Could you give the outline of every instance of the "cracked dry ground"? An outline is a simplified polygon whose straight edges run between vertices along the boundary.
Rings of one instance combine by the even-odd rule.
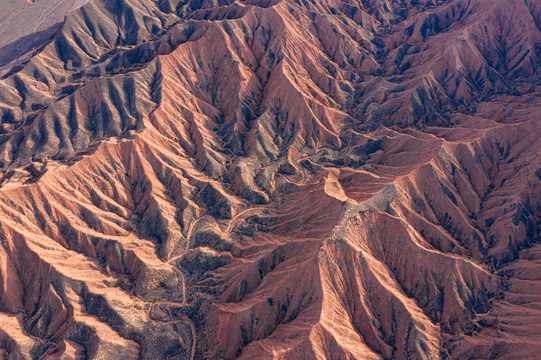
[[[17,359],[452,359],[486,358],[534,359],[541,349],[541,250],[538,246],[541,208],[540,108],[541,2],[501,0],[452,1],[226,0],[94,0],[69,14],[61,27],[27,59],[14,58],[0,69],[5,76],[0,82],[0,358]]]

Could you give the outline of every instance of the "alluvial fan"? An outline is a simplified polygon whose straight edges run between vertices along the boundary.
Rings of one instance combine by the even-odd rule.
[[[541,0],[190,0],[36,0],[12,3],[0,12],[0,359],[537,359],[541,350]]]

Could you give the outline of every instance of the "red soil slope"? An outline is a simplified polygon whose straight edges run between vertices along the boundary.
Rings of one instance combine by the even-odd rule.
[[[72,12],[47,44],[0,79],[0,357],[20,359],[235,359],[355,359],[536,358],[540,350],[541,255],[538,244],[541,219],[540,96],[541,2],[500,0],[452,1],[222,0],[95,0]]]

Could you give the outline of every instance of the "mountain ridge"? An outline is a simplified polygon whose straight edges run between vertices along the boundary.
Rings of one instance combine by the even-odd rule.
[[[69,14],[57,34],[31,59],[0,81],[1,157],[2,184],[0,190],[2,255],[0,313],[3,354],[24,358],[97,358],[120,354],[128,358],[405,358],[461,358],[479,353],[496,359],[536,354],[535,332],[513,327],[513,314],[529,314],[535,322],[535,286],[527,296],[520,291],[525,269],[534,268],[540,221],[537,104],[540,37],[537,2],[520,3],[510,11],[515,27],[502,15],[510,1],[387,2],[331,1],[92,1]]]

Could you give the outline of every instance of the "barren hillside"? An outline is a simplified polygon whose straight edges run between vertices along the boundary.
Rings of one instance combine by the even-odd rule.
[[[536,359],[541,349],[541,119],[541,1],[485,0],[428,1],[424,0],[130,0],[46,1],[17,6],[24,19],[0,10],[0,91],[0,359]],[[21,24],[19,34],[8,40],[5,21]]]

